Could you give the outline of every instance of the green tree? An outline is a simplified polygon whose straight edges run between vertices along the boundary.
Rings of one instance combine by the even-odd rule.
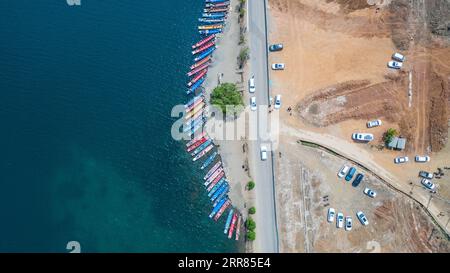
[[[252,241],[254,241],[256,237],[256,235],[255,231],[250,231],[252,230],[248,231],[246,235],[247,239],[247,240]]]
[[[247,188],[248,190],[252,190],[255,186],[255,182],[251,181],[250,180],[247,184]]]
[[[211,94],[211,104],[219,106],[223,113],[226,114],[227,106],[244,106],[243,99],[241,93],[237,89],[236,84],[230,83],[223,83],[215,88]]]
[[[386,145],[391,142],[394,137],[398,134],[397,130],[393,128],[389,128],[385,133],[383,139]]]
[[[239,65],[240,68],[242,68],[245,63],[249,58],[249,48],[247,47],[245,47],[241,49],[238,57]]]
[[[255,214],[256,212],[256,208],[255,207],[251,207],[250,209],[249,207],[248,213],[251,214]]]
[[[252,231],[256,228],[256,224],[254,220],[250,217],[249,217],[246,222],[246,225],[247,229]]]

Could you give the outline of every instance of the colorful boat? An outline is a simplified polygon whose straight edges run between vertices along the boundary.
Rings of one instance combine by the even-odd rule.
[[[201,99],[199,99],[193,103],[186,107],[185,108],[185,112],[188,113],[193,109],[199,105],[199,104],[204,103],[204,100],[202,96]]]
[[[208,167],[214,160],[217,155],[217,152],[214,152],[209,158],[205,160],[205,161],[201,167],[202,170]]]
[[[187,77],[188,75],[189,77],[194,75],[198,73],[207,68],[208,68],[208,67],[210,63],[208,62],[204,64],[194,69],[193,69],[187,73]]]
[[[204,64],[209,62],[211,60],[211,56],[209,56],[205,58],[204,59],[197,62],[193,64],[190,68],[192,70],[193,70],[198,67]]]
[[[223,173],[219,174],[207,187],[207,191],[209,192],[212,191],[217,184],[221,183],[222,180],[225,180],[226,181],[224,174],[225,173]]]
[[[223,7],[219,8],[206,8],[202,11],[205,13],[219,13],[226,12],[230,9],[227,7]]]
[[[199,80],[203,77],[205,76],[208,71],[208,68],[207,68],[202,71],[190,81],[187,85],[189,87],[196,83]]]
[[[208,172],[204,177],[204,181],[205,180],[218,169],[221,165],[221,161],[218,161]]]
[[[195,156],[207,147],[212,143],[212,139],[209,139],[206,141],[194,150],[191,154],[191,156]]]
[[[223,1],[225,2],[211,3],[206,3],[205,6],[206,8],[215,7],[219,7],[228,6],[230,3],[230,1]]]
[[[225,191],[228,191],[229,187],[228,183],[226,183],[222,185],[219,189],[219,190],[216,191],[211,198],[211,201],[214,202],[220,195],[221,194]]]
[[[194,162],[201,158],[211,150],[213,149],[214,145],[212,144],[209,146],[197,155],[192,159]]]
[[[230,226],[233,215],[233,211],[235,210],[231,209],[229,212],[225,225],[224,230],[224,234],[227,234],[229,227]]]
[[[202,95],[198,95],[200,96],[196,96],[194,97],[185,104],[185,108],[189,108],[192,104],[194,104],[200,100],[202,101],[204,100],[204,96]]]
[[[193,121],[201,117],[205,117],[206,119],[206,112],[202,107],[202,109],[194,114],[195,115],[186,120],[187,124],[188,123]]]
[[[202,138],[198,141],[192,145],[187,148],[187,152],[190,152],[195,149],[208,140],[208,138],[206,137],[204,137]]]
[[[236,241],[239,240],[240,233],[241,221],[242,216],[239,213],[239,215],[236,227],[236,239],[235,239]]]
[[[228,192],[229,191],[225,191],[214,201],[213,206],[213,207],[217,205],[219,202],[221,200],[227,196]]]
[[[231,225],[230,229],[229,230],[228,237],[230,240],[234,231],[237,220],[237,214],[234,214]]]
[[[215,216],[214,215],[214,220],[217,221],[221,216],[226,209],[231,205],[231,201],[229,200],[227,200],[222,206]]]
[[[194,49],[201,46],[214,39],[215,37],[215,35],[213,34],[211,35],[206,37],[192,46],[192,49]]]
[[[187,112],[186,111],[185,120],[188,120],[192,118],[198,111],[202,110],[205,105],[205,104],[203,101],[196,106]]]
[[[202,77],[201,79],[196,82],[193,86],[186,91],[187,95],[188,95],[195,92],[203,83],[205,81],[205,77]]]
[[[217,24],[213,25],[204,25],[198,26],[198,30],[206,30],[221,29],[223,28],[223,24]]]
[[[217,46],[213,46],[215,47],[212,47],[207,50],[195,58],[194,59],[195,62],[199,61],[208,56],[215,50]]]
[[[213,24],[220,23],[224,23],[225,21],[225,19],[223,18],[199,18],[198,21],[204,23]]]
[[[189,135],[194,135],[199,129],[203,128],[203,125],[205,124],[202,123],[197,125],[189,132],[191,134]]]
[[[212,184],[211,183],[210,187],[213,186],[210,190],[210,188],[207,189],[208,193],[208,197],[210,197],[226,182],[228,181],[224,178],[226,177],[222,177],[219,181],[219,182],[214,185]]]
[[[221,172],[217,175],[214,178],[214,179],[207,181],[204,183],[204,186],[207,187],[211,184],[214,184],[218,182],[216,181],[219,181],[223,176],[224,178],[224,173],[223,171]]]
[[[202,16],[204,18],[226,18],[226,13],[203,13]]]
[[[214,29],[210,30],[199,30],[199,34],[204,35],[214,34],[218,34],[222,32],[222,29]]]
[[[222,172],[223,174],[223,168],[221,167],[215,171],[204,183],[204,186],[207,187],[209,185],[217,178],[221,175]]]
[[[213,41],[211,42],[210,42],[192,51],[192,55],[194,55],[200,53],[209,48],[215,45],[215,42]]]
[[[223,206],[223,205],[229,200],[225,198],[221,200],[213,209],[209,216],[209,218],[212,218]]]
[[[205,0],[205,3],[219,3],[228,1],[230,0]]]

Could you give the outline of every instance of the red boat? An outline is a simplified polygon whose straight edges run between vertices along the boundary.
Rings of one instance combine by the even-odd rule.
[[[223,172],[218,176],[216,177],[212,183],[208,186],[207,190],[208,192],[211,191],[214,186],[224,177],[224,173]]]
[[[230,240],[234,231],[237,219],[237,214],[234,214],[233,217],[231,225],[229,230],[228,237]]]
[[[241,218],[242,218],[240,214],[239,216],[236,228],[236,241],[239,240],[240,232]]]
[[[205,137],[201,139],[192,145],[187,149],[187,152],[189,152],[195,149],[208,140],[209,139]]]
[[[206,43],[210,41],[215,38],[215,34],[211,34],[213,35],[208,36],[200,41],[194,45],[193,44],[192,49],[194,49],[201,46]]]
[[[206,68],[202,71],[190,81],[187,85],[189,87],[196,83],[199,80],[204,76],[205,76],[208,71],[208,68]]]
[[[188,147],[192,145],[193,144],[198,141],[205,136],[206,136],[206,132],[202,132],[200,135],[189,141],[186,145],[186,147]]]
[[[221,216],[226,209],[231,205],[231,201],[229,200],[227,200],[223,206],[222,204],[222,206],[217,214],[215,215],[214,220],[217,221]]]
[[[199,100],[190,106],[185,109],[186,113],[188,113],[189,112],[193,109],[198,105],[204,102],[204,100],[202,99],[200,100]],[[188,146],[190,146],[189,144]]]
[[[228,11],[228,7],[223,8],[223,7],[221,8],[212,8],[204,9],[204,12],[207,13],[213,13],[226,12]]]
[[[211,42],[210,42],[198,48],[193,51],[192,50],[192,55],[194,55],[203,51],[215,45],[215,42],[213,41]]]
[[[209,56],[205,58],[196,63],[190,67],[191,70],[196,68],[203,64],[204,64],[210,61],[211,60],[211,56]]]
[[[186,74],[189,76],[195,75],[197,73],[201,71],[209,66],[209,63],[207,63],[203,65],[193,70],[192,70],[188,73]]]

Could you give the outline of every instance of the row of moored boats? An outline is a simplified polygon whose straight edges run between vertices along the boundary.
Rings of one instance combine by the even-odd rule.
[[[186,76],[190,77],[187,86],[188,88],[186,93],[193,96],[185,105],[185,121],[183,129],[185,133],[189,134],[191,140],[186,145],[187,152],[191,154],[193,161],[199,161],[204,159],[200,169],[206,171],[203,180],[203,185],[207,192],[208,197],[212,203],[212,210],[208,217],[217,221],[229,209],[225,223],[224,232],[231,239],[235,233],[235,239],[239,240],[242,217],[238,210],[233,207],[228,195],[230,187],[226,177],[222,162],[212,140],[203,129],[207,121],[206,105],[203,84],[208,73],[208,69],[212,62],[212,54],[217,47],[216,42],[225,25],[230,5],[230,1],[222,0],[205,0],[205,7],[199,22],[198,31],[203,38],[192,46],[192,54],[195,60]]]

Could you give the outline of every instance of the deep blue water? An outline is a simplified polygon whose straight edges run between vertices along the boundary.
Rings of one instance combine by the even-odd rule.
[[[170,130],[174,119],[169,116],[172,106],[185,101],[185,72],[191,62],[190,45],[198,39],[196,32],[197,17],[201,12],[203,1],[82,0],[82,7],[69,7],[65,0],[15,0],[0,2],[0,252],[64,252],[68,241],[80,241],[82,252],[230,252],[238,249],[234,240],[228,240],[223,233],[223,220],[216,224],[207,217],[212,207],[201,184],[201,175],[183,148],[184,144],[171,139]]]

